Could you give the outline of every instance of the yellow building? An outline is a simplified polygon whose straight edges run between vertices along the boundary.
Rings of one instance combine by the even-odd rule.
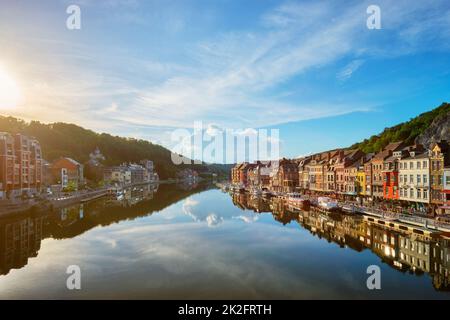
[[[360,166],[358,169],[356,179],[358,186],[357,194],[360,196],[364,196],[366,193],[366,176],[365,171],[363,166]]]

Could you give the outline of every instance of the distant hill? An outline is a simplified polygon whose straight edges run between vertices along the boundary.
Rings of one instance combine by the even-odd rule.
[[[443,139],[446,140],[450,140],[450,103],[443,103],[438,107],[428,112],[423,113],[416,117],[408,121],[386,129],[381,133],[363,141],[355,144],[350,147],[352,149],[357,148],[367,153],[372,152],[377,152],[381,150],[390,143],[403,140],[410,144],[415,143],[420,143],[427,147],[433,142]]]
[[[62,123],[44,124],[37,121],[26,122],[17,118],[11,117],[0,116],[0,131],[14,133],[21,133],[35,137],[40,141],[43,153],[44,159],[51,161],[62,156],[70,157],[82,163],[89,161],[89,155],[97,146],[106,158],[104,165],[116,165],[126,162],[137,162],[143,159],[148,159],[153,160],[156,169],[162,179],[175,177],[178,171],[187,168],[191,168],[201,173],[216,173],[220,175],[228,174],[230,166],[217,164],[211,165],[206,164],[198,165],[174,165],[171,159],[171,152],[167,149],[159,145],[144,140],[114,136],[104,133],[100,134],[73,124]]]

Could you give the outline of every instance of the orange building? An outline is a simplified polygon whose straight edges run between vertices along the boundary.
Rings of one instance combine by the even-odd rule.
[[[382,177],[383,175],[383,198],[389,200],[399,200],[399,160],[406,154],[401,150],[393,151],[391,156],[385,159],[383,166]]]
[[[392,156],[393,152],[398,151],[404,148],[404,144],[401,140],[400,142],[391,143],[386,146],[383,150],[377,153],[374,157],[371,162],[372,166],[372,176],[371,180],[372,186],[372,194],[373,198],[377,198],[380,199],[384,198],[384,194],[383,190],[384,180],[383,173],[384,167],[384,163],[386,159]]]

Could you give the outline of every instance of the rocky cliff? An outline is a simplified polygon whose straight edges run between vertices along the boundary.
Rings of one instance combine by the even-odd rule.
[[[390,143],[394,142],[403,141],[407,144],[420,143],[427,147],[432,143],[441,139],[450,140],[450,103],[443,102],[440,106],[429,111],[421,114],[416,117],[392,127],[386,128],[380,134],[371,136],[371,137],[350,147],[352,149],[358,148],[366,153],[378,152],[384,148]]]
[[[433,143],[442,140],[450,140],[450,110],[446,113],[440,115],[434,119],[429,127],[421,134],[414,141],[428,147]]]

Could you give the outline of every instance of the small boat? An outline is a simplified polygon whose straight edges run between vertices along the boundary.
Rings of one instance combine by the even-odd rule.
[[[345,204],[341,206],[342,211],[344,211],[348,213],[358,213],[360,212],[356,206],[352,204]]]
[[[302,198],[302,196],[298,193],[288,193],[286,199],[288,205],[293,207],[303,209],[301,208],[306,208],[310,203],[308,199]]]
[[[398,217],[395,215],[383,215],[383,220],[390,222],[393,222],[398,220]]]
[[[328,211],[336,210],[339,209],[338,202],[335,200],[328,197],[319,197],[318,200],[318,206]]]
[[[269,191],[267,190],[263,190],[265,191],[262,191],[262,196],[265,197],[271,197],[272,195],[273,194]]]
[[[259,189],[253,189],[251,192],[252,195],[257,196],[262,195],[262,191]]]

